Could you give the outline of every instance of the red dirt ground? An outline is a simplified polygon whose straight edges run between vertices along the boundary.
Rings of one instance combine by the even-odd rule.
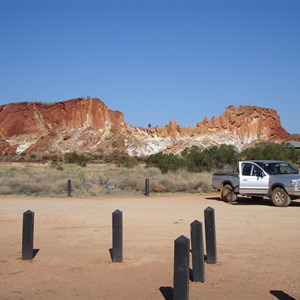
[[[204,210],[209,206],[215,208],[218,263],[214,265],[205,264],[206,282],[202,283],[189,281],[189,299],[300,299],[300,201],[296,201],[286,208],[273,207],[268,199],[260,202],[244,198],[239,199],[238,204],[230,205],[218,200],[218,194],[191,195],[187,194],[171,194],[143,196],[134,198],[117,198],[111,197],[85,199],[79,198],[40,198],[12,196],[0,198],[0,299],[166,299],[171,299],[173,283],[174,240],[181,235],[190,236],[190,225],[195,219],[204,223]],[[35,212],[34,249],[40,249],[32,261],[21,260],[22,228],[23,212],[29,209]],[[118,209],[123,212],[124,242],[124,261],[120,263],[112,263],[109,250],[112,246],[112,212]]]

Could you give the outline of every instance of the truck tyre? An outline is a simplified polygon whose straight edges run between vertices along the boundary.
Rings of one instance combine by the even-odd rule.
[[[290,196],[289,196],[283,188],[277,187],[272,191],[271,198],[274,205],[280,207],[284,207],[288,206],[291,202]]]
[[[235,202],[237,200],[237,196],[234,192],[232,186],[229,184],[227,184],[223,186],[221,193],[221,199],[226,202],[230,203],[231,202]]]

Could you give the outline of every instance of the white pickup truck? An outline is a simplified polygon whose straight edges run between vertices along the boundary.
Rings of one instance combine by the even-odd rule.
[[[291,202],[291,200],[300,199],[300,175],[298,171],[286,162],[271,160],[251,160],[247,161],[240,161],[238,164],[238,170],[229,172],[227,171],[220,171],[213,174],[212,179],[212,183],[213,187],[221,192],[220,196],[223,201],[232,202],[236,201],[238,195],[249,196],[256,198],[261,198],[266,197],[271,198],[274,205],[282,207],[288,206]]]

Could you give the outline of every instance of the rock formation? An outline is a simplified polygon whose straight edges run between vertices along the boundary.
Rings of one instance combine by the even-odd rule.
[[[197,124],[197,127],[206,129],[221,130],[226,130],[239,136],[243,144],[250,144],[256,141],[262,140],[263,141],[270,141],[278,142],[290,139],[289,138],[289,134],[281,125],[280,119],[276,111],[272,109],[252,106],[242,106],[238,107],[230,106],[225,109],[224,114],[218,117],[213,117],[209,122],[207,119]]]
[[[161,151],[178,154],[187,147],[195,145],[201,148],[205,148],[213,145],[228,144],[234,145],[240,150],[254,143],[268,141],[281,142],[291,139],[290,134],[281,126],[280,119],[276,111],[272,109],[249,106],[243,106],[237,107],[229,106],[222,115],[209,120],[205,118],[194,127],[181,127],[174,121],[170,121],[168,125],[164,127],[159,126],[148,128],[134,127],[125,123],[123,113],[118,111],[112,111],[100,100],[96,98],[79,98],[66,101],[48,104],[32,102],[15,103],[0,106],[0,153],[20,153],[24,152],[28,153],[61,154],[73,151],[84,153],[95,153],[103,155],[124,155],[147,156]]]

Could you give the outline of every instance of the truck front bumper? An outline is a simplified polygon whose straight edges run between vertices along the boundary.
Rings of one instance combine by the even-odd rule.
[[[299,186],[293,187],[295,186],[289,186],[291,187],[286,187],[286,188],[287,193],[292,197],[290,198],[296,199],[294,198],[299,198],[300,200],[300,188]]]

